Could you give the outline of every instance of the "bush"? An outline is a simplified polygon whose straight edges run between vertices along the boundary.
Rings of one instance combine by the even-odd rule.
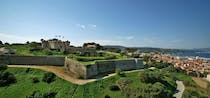
[[[41,80],[47,83],[50,83],[54,81],[55,81],[55,74],[51,72],[46,72],[48,73],[45,73],[43,79]]]
[[[104,97],[105,98],[112,98],[110,96],[106,94]]]
[[[5,73],[0,73],[0,87],[5,86],[7,86],[13,83],[16,83],[17,82],[15,77],[12,73],[8,72],[3,72]]]
[[[3,71],[7,69],[7,65],[5,64],[0,64],[0,71]]]
[[[33,77],[32,80],[33,83],[37,83],[40,82],[38,78],[37,77]]]
[[[30,68],[27,68],[25,72],[28,73],[30,70]]]
[[[111,91],[119,91],[121,89],[116,85],[110,85],[109,88]]]

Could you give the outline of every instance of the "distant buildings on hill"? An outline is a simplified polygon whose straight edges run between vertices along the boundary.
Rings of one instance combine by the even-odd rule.
[[[46,48],[58,50],[58,49],[61,50],[65,50],[69,49],[70,45],[70,41],[64,41],[56,39],[52,39],[48,40],[41,39],[42,44],[42,48]]]

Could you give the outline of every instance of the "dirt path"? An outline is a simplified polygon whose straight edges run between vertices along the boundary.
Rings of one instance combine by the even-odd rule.
[[[177,91],[179,91],[173,95],[174,97],[178,98],[182,98],[182,95],[185,89],[185,87],[182,81],[180,81],[176,80],[177,87]]]
[[[202,88],[206,89],[208,85],[207,81],[205,81],[205,80],[201,78],[196,78],[194,77],[192,78],[194,82]]]
[[[64,67],[54,66],[43,66],[29,65],[8,65],[8,67],[16,67],[27,68],[31,68],[40,69],[46,71],[52,72],[58,76],[59,77],[67,81],[72,82],[72,83],[81,85],[84,84],[98,80],[96,79],[87,79],[85,80],[73,78],[65,69]]]

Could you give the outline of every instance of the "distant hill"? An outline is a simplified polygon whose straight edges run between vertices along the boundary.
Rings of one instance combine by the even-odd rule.
[[[198,48],[192,50],[198,51],[209,52],[210,52],[210,47],[208,48]]]
[[[126,48],[128,48],[123,46],[117,45],[105,45],[102,47],[107,48],[117,48],[122,50]]]
[[[165,53],[180,52],[189,52],[193,50],[179,49],[168,49],[162,48],[148,47],[128,47],[117,45],[106,45],[102,47],[107,48],[117,48],[123,50],[126,48],[136,48],[140,51],[138,52],[160,52]]]

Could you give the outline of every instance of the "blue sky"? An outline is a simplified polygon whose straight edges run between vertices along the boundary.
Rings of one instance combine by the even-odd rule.
[[[146,47],[178,48],[199,48],[210,47],[210,0],[0,0],[0,39],[4,42],[16,43],[30,41],[38,41],[42,38],[46,39],[53,38],[57,35],[65,36],[61,40],[67,40],[71,41],[71,44],[76,46],[81,45],[85,42],[90,42],[94,41],[103,45],[116,45]]]

